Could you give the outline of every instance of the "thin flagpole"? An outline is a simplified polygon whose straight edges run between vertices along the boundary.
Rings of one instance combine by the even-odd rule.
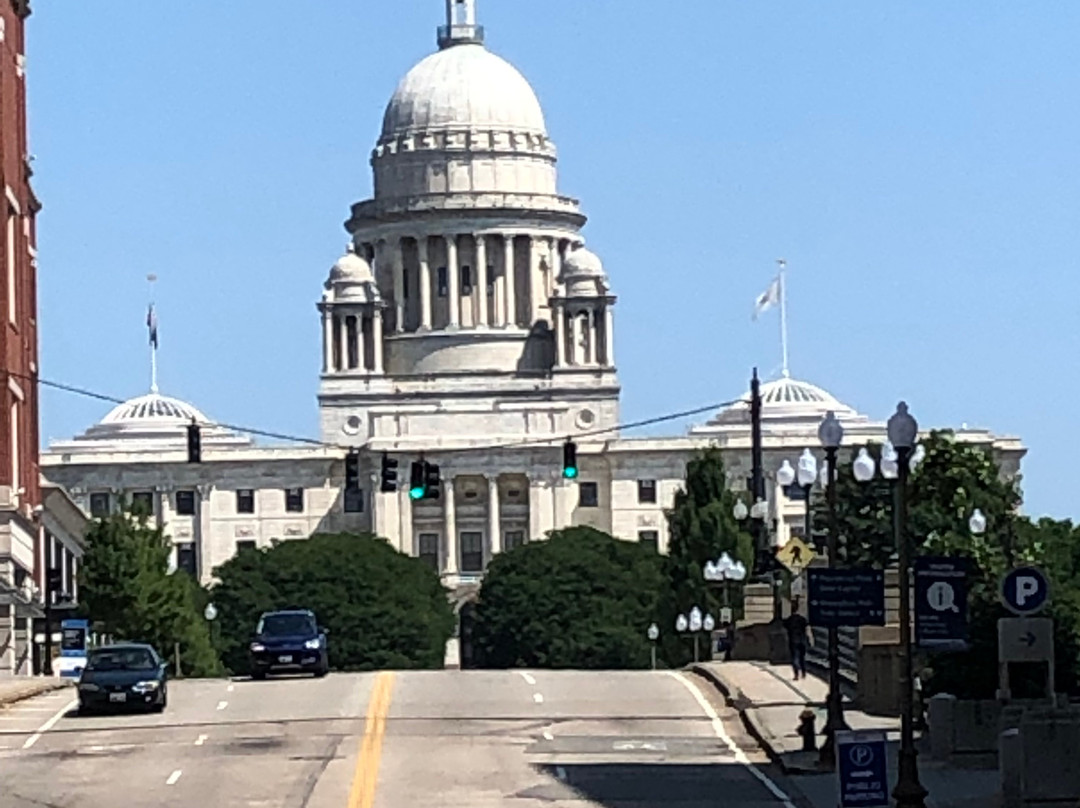
[[[786,273],[786,260],[778,258],[779,272],[780,319],[781,333],[782,363],[782,373],[785,378],[790,377],[789,364],[787,318]]]
[[[150,338],[151,382],[150,389],[153,394],[158,393],[157,366],[156,353],[157,355],[157,339]],[[147,279],[149,286],[149,316],[154,318],[154,322],[148,323],[148,326],[151,330],[151,335],[156,326],[156,313],[154,309],[155,300],[154,287],[157,277],[155,274],[148,274]]]

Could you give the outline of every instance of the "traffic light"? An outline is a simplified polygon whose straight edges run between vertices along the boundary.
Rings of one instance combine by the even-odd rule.
[[[576,445],[572,440],[567,440],[563,448],[563,476],[568,479],[573,479],[577,477],[579,471],[577,462]]]
[[[424,462],[425,472],[425,498],[434,499],[438,499],[440,495],[440,477],[439,466],[435,464]]]
[[[192,423],[187,428],[187,437],[188,459],[189,463],[201,463],[201,433],[199,425],[193,419]]]
[[[347,454],[345,460],[345,489],[348,491],[356,491],[360,489],[360,484],[359,453],[354,449],[350,449]]]
[[[409,495],[412,500],[419,500],[424,498],[426,490],[426,475],[425,471],[426,463],[423,461],[412,461],[410,471],[410,480]]]
[[[397,490],[397,476],[398,460],[389,457],[385,451],[382,456],[381,467],[381,486],[380,490],[383,492],[393,492]]]

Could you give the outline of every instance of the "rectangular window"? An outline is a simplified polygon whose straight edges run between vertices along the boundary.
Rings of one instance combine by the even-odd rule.
[[[598,484],[595,482],[579,482],[579,507],[598,507]]]
[[[287,512],[294,513],[302,513],[304,509],[304,488],[290,488],[285,490],[285,508]]]
[[[238,540],[236,543],[236,549],[238,554],[247,551],[253,551],[257,549],[257,544],[255,540]]]
[[[11,461],[12,488],[17,491],[20,486],[20,462],[19,403],[16,399],[10,406],[10,439]]]
[[[656,480],[638,480],[638,500],[640,504],[655,504],[657,500]]]
[[[659,552],[659,536],[658,531],[652,530],[638,531],[638,539],[640,544],[649,548],[654,552]]]
[[[483,571],[483,540],[482,533],[478,531],[467,531],[460,534],[461,559],[461,572],[466,573],[478,573]]]
[[[239,514],[255,514],[255,502],[254,491],[250,489],[241,489],[236,491],[236,512]]]
[[[177,568],[186,571],[194,577],[197,577],[197,572],[195,546],[193,542],[185,542],[176,544],[177,550]]]
[[[131,505],[133,513],[150,516],[154,514],[154,509],[153,492],[147,491],[137,491],[132,493],[132,500]]]
[[[421,561],[430,566],[434,571],[439,572],[439,534],[435,533],[420,533],[418,540],[418,555]]]
[[[90,493],[90,508],[91,516],[95,518],[107,517],[110,512],[110,494],[103,492]]]
[[[176,511],[178,515],[191,516],[195,515],[195,492],[191,490],[181,490],[176,492]]]
[[[525,530],[510,530],[504,532],[504,550],[509,551],[517,547],[523,546],[526,543]]]
[[[437,293],[439,297],[446,297],[448,293],[448,274],[446,266],[442,266],[437,269]]]
[[[364,513],[364,504],[365,498],[363,489],[350,489],[346,488],[344,492],[343,500],[344,510],[347,513]]]
[[[16,242],[16,213],[9,207],[8,212],[6,234],[6,260],[8,295],[8,306],[9,320],[13,323],[17,323],[17,299]]]
[[[786,498],[795,501],[805,501],[807,494],[805,487],[795,484],[784,486],[783,491]]]
[[[465,265],[460,267],[460,278],[461,294],[466,297],[472,293],[472,287],[471,266]]]

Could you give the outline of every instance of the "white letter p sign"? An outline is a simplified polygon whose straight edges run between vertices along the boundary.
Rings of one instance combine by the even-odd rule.
[[[1037,594],[1039,590],[1039,582],[1037,578],[1030,576],[1018,576],[1016,579],[1016,602],[1017,606],[1022,608],[1025,604],[1027,599]]]

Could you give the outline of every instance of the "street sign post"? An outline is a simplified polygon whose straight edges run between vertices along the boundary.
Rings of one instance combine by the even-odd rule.
[[[888,808],[890,804],[888,785],[886,734],[880,731],[845,731],[835,732],[837,771],[839,782],[839,808]]]
[[[797,575],[804,569],[817,557],[815,553],[803,540],[796,536],[792,536],[776,553],[776,559],[788,569],[792,574]]]
[[[1022,616],[1028,616],[1036,614],[1048,604],[1050,595],[1049,579],[1043,571],[1035,567],[1027,566],[1014,569],[1004,576],[1001,583],[1000,595],[1003,605],[1015,614]]]
[[[938,557],[918,557],[914,565],[915,615],[915,638],[919,648],[940,651],[962,651],[968,649],[967,600],[967,579],[968,565],[966,559]]]
[[[844,569],[812,568],[807,570],[808,582],[808,618],[811,625],[826,627],[856,627],[866,625],[885,626],[884,571],[867,568]]]
[[[1028,617],[999,618],[998,625],[999,693],[1003,699],[1011,698],[1009,668],[1009,663],[1046,663],[1046,677],[1045,692],[1048,699],[1054,702],[1055,662],[1055,654],[1053,630],[1053,622],[1052,618]]]

